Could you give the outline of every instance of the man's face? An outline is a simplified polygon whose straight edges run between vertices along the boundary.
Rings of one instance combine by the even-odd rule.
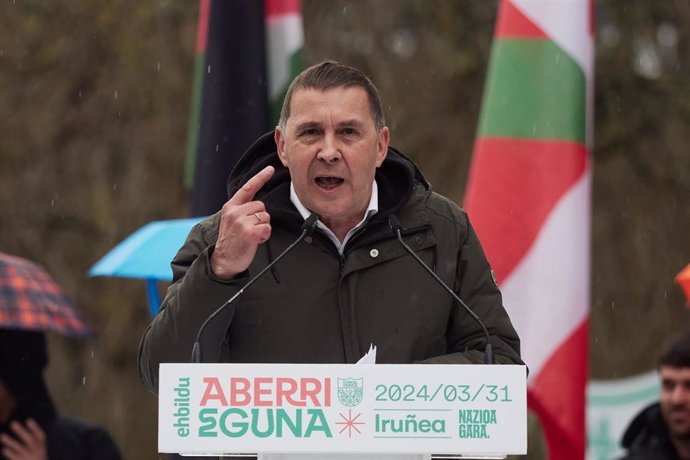
[[[661,408],[663,417],[668,427],[672,437],[678,438],[686,440],[690,440],[690,367],[679,368],[662,365],[659,370],[661,381]]]
[[[297,194],[303,204],[310,210],[319,214],[326,225],[338,235],[345,228],[345,233],[361,220],[369,202],[376,168],[380,166],[387,153],[389,134],[386,127],[377,132],[372,118],[367,94],[364,89],[357,87],[344,88],[340,87],[323,91],[308,89],[297,90],[292,95],[290,115],[285,124],[284,130],[276,129],[275,139],[281,161],[289,170]]]

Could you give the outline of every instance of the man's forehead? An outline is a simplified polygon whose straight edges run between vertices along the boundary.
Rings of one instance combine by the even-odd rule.
[[[686,381],[690,383],[690,367],[679,367],[665,366],[661,365],[659,369],[659,373],[662,380]]]
[[[297,122],[302,123],[312,118],[335,113],[341,115],[343,119],[357,120],[362,122],[373,121],[367,93],[362,87],[336,87],[324,90],[308,88],[302,88],[295,91],[291,97],[291,107],[288,122]]]

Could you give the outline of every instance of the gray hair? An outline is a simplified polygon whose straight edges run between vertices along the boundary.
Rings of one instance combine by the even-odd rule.
[[[325,61],[308,68],[301,72],[291,83],[285,96],[280,116],[279,125],[283,131],[290,115],[292,94],[299,89],[314,89],[323,91],[340,87],[348,88],[353,87],[359,87],[365,90],[369,101],[371,115],[378,132],[385,126],[385,122],[379,93],[372,81],[357,69],[334,61]]]

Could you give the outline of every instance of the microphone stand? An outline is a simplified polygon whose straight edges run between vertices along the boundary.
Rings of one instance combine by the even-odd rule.
[[[302,232],[298,238],[290,245],[275,259],[250,280],[236,293],[222,305],[213,312],[204,322],[198,330],[192,351],[191,360],[192,363],[202,363],[202,358],[200,340],[203,333],[208,324],[233,302],[247,289],[252,285],[288,253],[305,237],[313,233],[319,220],[318,214],[313,213],[307,218],[302,226]]]
[[[401,234],[401,225],[398,219],[395,215],[391,214],[389,218],[389,225],[394,235],[409,254],[436,280],[470,315],[481,327],[485,335],[486,341],[486,345],[484,353],[484,364],[494,364],[492,345],[490,342],[490,336],[484,324],[474,311],[470,309],[460,297],[432,270],[424,262],[403,240]]]

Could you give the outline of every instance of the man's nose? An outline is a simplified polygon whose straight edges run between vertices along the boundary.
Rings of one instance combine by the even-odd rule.
[[[326,136],[324,140],[323,144],[317,155],[317,158],[328,163],[335,163],[341,158],[342,154],[338,145],[335,139],[331,136]]]
[[[690,403],[690,387],[683,385],[678,384],[674,387],[671,393],[671,400],[673,404],[686,404]]]

